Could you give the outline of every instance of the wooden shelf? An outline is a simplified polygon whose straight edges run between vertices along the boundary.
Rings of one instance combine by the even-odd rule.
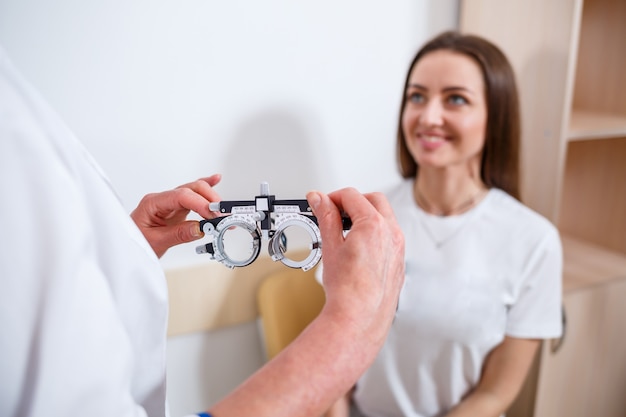
[[[617,137],[626,137],[626,116],[578,110],[573,110],[571,116],[569,129],[567,137],[568,141],[599,139],[603,139]]]
[[[567,323],[562,349],[552,352],[552,343],[545,343],[522,392],[507,414],[511,417],[589,416],[624,417],[624,385],[626,370],[624,327],[626,300],[626,127],[626,47],[626,0],[556,0],[531,2],[520,0],[463,0],[461,4],[460,29],[486,37],[501,47],[513,65],[519,84],[522,113],[522,177],[524,201],[554,223],[561,232],[563,248],[563,303],[566,311]]]
[[[615,280],[626,279],[626,255],[619,252],[608,250],[602,247],[571,236],[562,234],[561,237],[563,246],[564,258],[564,275],[563,288],[565,293],[582,289]]]

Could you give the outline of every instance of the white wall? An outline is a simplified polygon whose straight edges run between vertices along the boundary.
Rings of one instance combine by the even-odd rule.
[[[409,61],[420,44],[441,29],[457,27],[458,0],[396,0],[392,1],[358,0],[299,2],[284,0],[246,1],[164,0],[0,0],[0,42],[16,63],[77,134],[108,173],[129,212],[145,193],[167,189],[218,171],[225,175],[218,189],[224,199],[249,199],[258,193],[259,183],[266,180],[278,198],[302,198],[309,189],[331,190],[350,185],[364,191],[381,189],[396,181],[394,138],[402,85]],[[170,399],[174,416],[208,404],[223,394],[215,391],[237,383],[262,362],[255,325],[170,340]],[[191,243],[169,251],[162,260],[165,269],[201,262]],[[215,372],[217,364],[237,366],[234,372]]]

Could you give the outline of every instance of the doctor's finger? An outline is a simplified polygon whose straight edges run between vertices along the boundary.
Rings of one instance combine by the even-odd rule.
[[[212,188],[219,183],[221,179],[221,174],[214,174],[213,176],[197,179],[199,180],[182,185],[176,188],[187,188],[192,190],[202,196],[210,202],[214,202],[222,200],[217,192]]]
[[[179,188],[163,193],[163,197],[159,202],[159,210],[164,213],[168,211],[172,213],[181,209],[193,211],[204,218],[215,218],[218,214],[210,210],[209,205],[213,201],[219,201],[219,197],[216,192],[215,195],[218,197],[214,200],[208,199],[204,196],[190,188],[185,187],[183,188]]]
[[[315,191],[307,193],[307,199],[313,210],[313,214],[316,216],[323,242],[327,242],[323,247],[327,245],[333,247],[343,240],[343,230],[340,211],[328,196],[328,195]]]
[[[378,212],[386,218],[395,218],[395,215],[391,206],[385,195],[379,192],[375,192],[373,193],[368,193],[364,195],[366,198]]]
[[[193,211],[206,218],[215,217],[215,213],[211,212],[209,208],[209,202],[202,196],[188,188],[177,188],[165,192],[149,194],[143,198],[137,208],[133,213],[133,217],[144,222],[150,222],[150,219],[161,219],[165,221],[171,221],[182,220],[179,216],[186,216],[189,211]]]
[[[346,188],[330,193],[329,197],[338,208],[349,216],[353,225],[365,221],[370,221],[378,216],[379,212],[365,196],[353,188]]]

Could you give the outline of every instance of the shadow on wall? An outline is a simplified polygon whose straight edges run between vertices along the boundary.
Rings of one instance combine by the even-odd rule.
[[[324,144],[317,128],[313,128],[292,111],[277,108],[264,110],[241,122],[229,143],[222,169],[223,179],[220,185],[220,193],[224,200],[244,200],[253,199],[260,191],[260,182],[269,182],[270,194],[276,195],[276,199],[304,199],[307,192],[312,189],[324,190],[324,186],[332,176],[329,163],[321,160],[325,152],[321,148]]]

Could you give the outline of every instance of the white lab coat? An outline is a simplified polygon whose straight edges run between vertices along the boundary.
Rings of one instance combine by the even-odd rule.
[[[57,417],[80,416],[163,416],[167,414],[165,395],[165,357],[167,306],[167,291],[164,276],[156,255],[123,208],[107,180],[88,153],[43,101],[19,75],[0,48],[0,277],[0,416],[44,416]]]

